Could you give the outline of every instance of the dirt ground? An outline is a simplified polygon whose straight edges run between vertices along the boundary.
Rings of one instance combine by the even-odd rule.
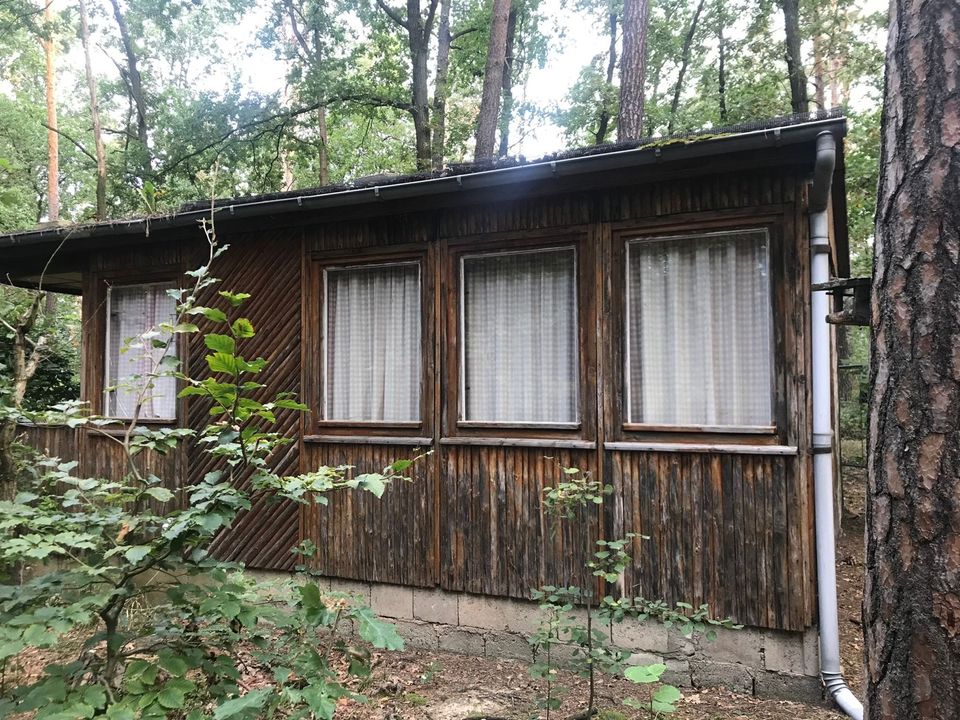
[[[339,720],[536,720],[547,718],[543,708],[544,682],[532,679],[524,662],[486,659],[454,654],[411,652],[375,654],[373,673],[364,686],[355,688],[370,698],[366,705],[342,700],[336,715]],[[863,669],[860,611],[863,572],[863,473],[857,470],[845,472],[845,512],[838,547],[838,576],[842,662],[853,692],[862,697]],[[763,700],[718,689],[699,691],[686,690],[674,717],[680,720],[837,720],[845,716],[828,708],[781,701]],[[622,678],[599,676],[596,689],[600,720],[633,720],[652,716],[624,706],[624,698],[645,699],[644,689]],[[557,720],[570,720],[586,709],[587,687],[585,680],[570,673],[561,673],[558,684],[563,686],[562,706],[549,715]],[[55,659],[49,652],[24,652],[6,679],[7,684],[36,677],[43,665]],[[257,677],[250,677],[247,684],[251,687],[260,684]]]

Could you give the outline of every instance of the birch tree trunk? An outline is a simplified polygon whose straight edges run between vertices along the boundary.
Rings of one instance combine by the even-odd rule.
[[[475,137],[475,160],[479,161],[492,159],[494,155],[495,138],[499,115],[504,68],[506,57],[507,34],[511,0],[494,0],[483,87]]]
[[[960,412],[960,155],[960,4],[955,0],[892,0],[887,54],[880,183],[877,208],[873,314],[872,396],[869,438],[866,549],[867,578],[863,608],[867,661],[867,717],[873,719],[960,718]]]
[[[618,140],[623,141],[639,139],[643,133],[643,126],[645,95],[647,30],[649,15],[649,0],[624,0],[623,19],[623,40],[621,66],[620,105],[618,121]]]
[[[85,71],[90,99],[90,109],[97,167],[96,192],[96,220],[105,220],[107,215],[106,202],[107,172],[106,159],[102,133],[96,83],[92,70],[90,51],[90,36],[85,1],[79,0],[79,9],[81,28],[81,38],[84,51]]]

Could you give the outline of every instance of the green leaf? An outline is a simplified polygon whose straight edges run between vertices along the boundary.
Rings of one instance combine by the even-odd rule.
[[[391,650],[402,650],[404,646],[404,640],[398,635],[394,626],[375,617],[370,611],[366,608],[367,612],[359,612],[355,615],[358,622],[358,632],[362,638],[377,648]]]
[[[216,352],[225,353],[231,355],[235,353],[236,347],[235,341],[231,336],[214,333],[208,333],[204,338],[204,342],[207,348]]]
[[[660,678],[667,668],[665,664],[655,663],[656,664],[632,666],[624,669],[624,676],[628,679],[635,683],[642,684],[647,684],[659,681]]]
[[[152,546],[146,545],[137,545],[129,548],[124,552],[124,556],[130,563],[135,564],[140,562],[149,554],[152,549]]]
[[[250,293],[225,291],[222,290],[218,292],[220,296],[225,298],[233,307],[238,307],[247,299],[251,297]]]
[[[355,480],[360,488],[368,491],[375,495],[377,498],[381,498],[386,488],[386,484],[382,475],[373,473],[363,474],[356,477]]]
[[[253,326],[249,319],[240,317],[234,321],[231,327],[234,336],[238,338],[249,338],[255,336],[255,331]]]
[[[234,376],[238,374],[238,365],[237,358],[232,354],[220,352],[215,352],[214,354],[206,356],[206,360],[211,371],[225,373]]]
[[[213,716],[214,720],[223,720],[236,717],[253,717],[257,714],[251,714],[250,711],[258,711],[263,708],[270,696],[275,691],[271,688],[265,688],[251,691],[240,697],[226,701],[215,710]]]
[[[158,659],[158,663],[160,667],[173,677],[183,677],[187,672],[189,667],[187,662],[181,656],[166,652],[160,652]]]
[[[187,313],[192,315],[197,314],[201,314],[209,320],[216,322],[227,322],[227,316],[223,311],[216,308],[198,306],[190,309]]]
[[[161,689],[157,696],[157,702],[166,709],[170,710],[183,708],[185,701],[185,694],[178,688],[169,685]]]
[[[145,490],[144,494],[148,495],[160,502],[168,502],[174,498],[174,494],[168,489],[161,487],[150,487]]]
[[[651,707],[654,712],[667,714],[675,712],[676,708],[674,704],[682,698],[681,692],[675,687],[671,685],[663,685],[651,696]]]

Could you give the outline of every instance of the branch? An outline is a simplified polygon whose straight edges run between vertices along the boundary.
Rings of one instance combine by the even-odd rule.
[[[429,38],[431,34],[438,4],[438,0],[431,0],[430,6],[428,10],[428,14],[424,26],[423,34],[424,36],[425,44],[429,44]]]
[[[470,27],[452,34],[450,36],[450,41],[451,43],[456,40],[471,33],[479,31],[479,28],[474,27]]]
[[[385,0],[377,0],[378,5],[395,23],[404,28],[409,30],[408,21],[403,19],[399,12],[392,8],[383,1]]]
[[[78,141],[59,128],[52,127],[45,122],[41,121],[40,124],[47,129],[55,132],[71,142],[85,155],[95,163],[97,162],[96,158]]]
[[[412,104],[403,101],[381,96],[357,94],[348,94],[327,99],[291,110],[280,112],[237,126],[216,139],[195,150],[180,157],[165,166],[157,173],[158,177],[164,177],[185,162],[210,150],[225,142],[235,135],[246,132],[278,120],[284,125],[292,118],[312,112],[336,102],[353,102],[374,107],[390,107],[407,112],[412,112]]]

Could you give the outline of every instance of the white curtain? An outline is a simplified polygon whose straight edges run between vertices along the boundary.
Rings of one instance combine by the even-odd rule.
[[[766,230],[628,242],[628,401],[629,422],[677,425],[766,426],[772,423],[771,378],[771,303]]]
[[[326,271],[326,353],[325,418],[331,420],[400,422],[420,420],[421,348],[421,319],[419,267],[415,262],[357,268],[333,269]]]
[[[577,421],[578,351],[576,306],[575,250],[569,249],[476,256],[463,259],[464,385],[464,420],[482,422],[568,423]]]
[[[119,418],[132,418],[138,397],[149,380],[147,374],[151,372],[164,354],[176,356],[176,337],[172,337],[168,350],[153,347],[153,340],[166,341],[170,336],[159,332],[156,327],[161,323],[175,321],[176,301],[166,293],[174,285],[168,284],[114,286],[108,289],[108,315],[106,371],[106,415]],[[145,391],[139,415],[140,419],[174,419],[176,415],[176,379],[171,377],[153,378],[153,387]]]

